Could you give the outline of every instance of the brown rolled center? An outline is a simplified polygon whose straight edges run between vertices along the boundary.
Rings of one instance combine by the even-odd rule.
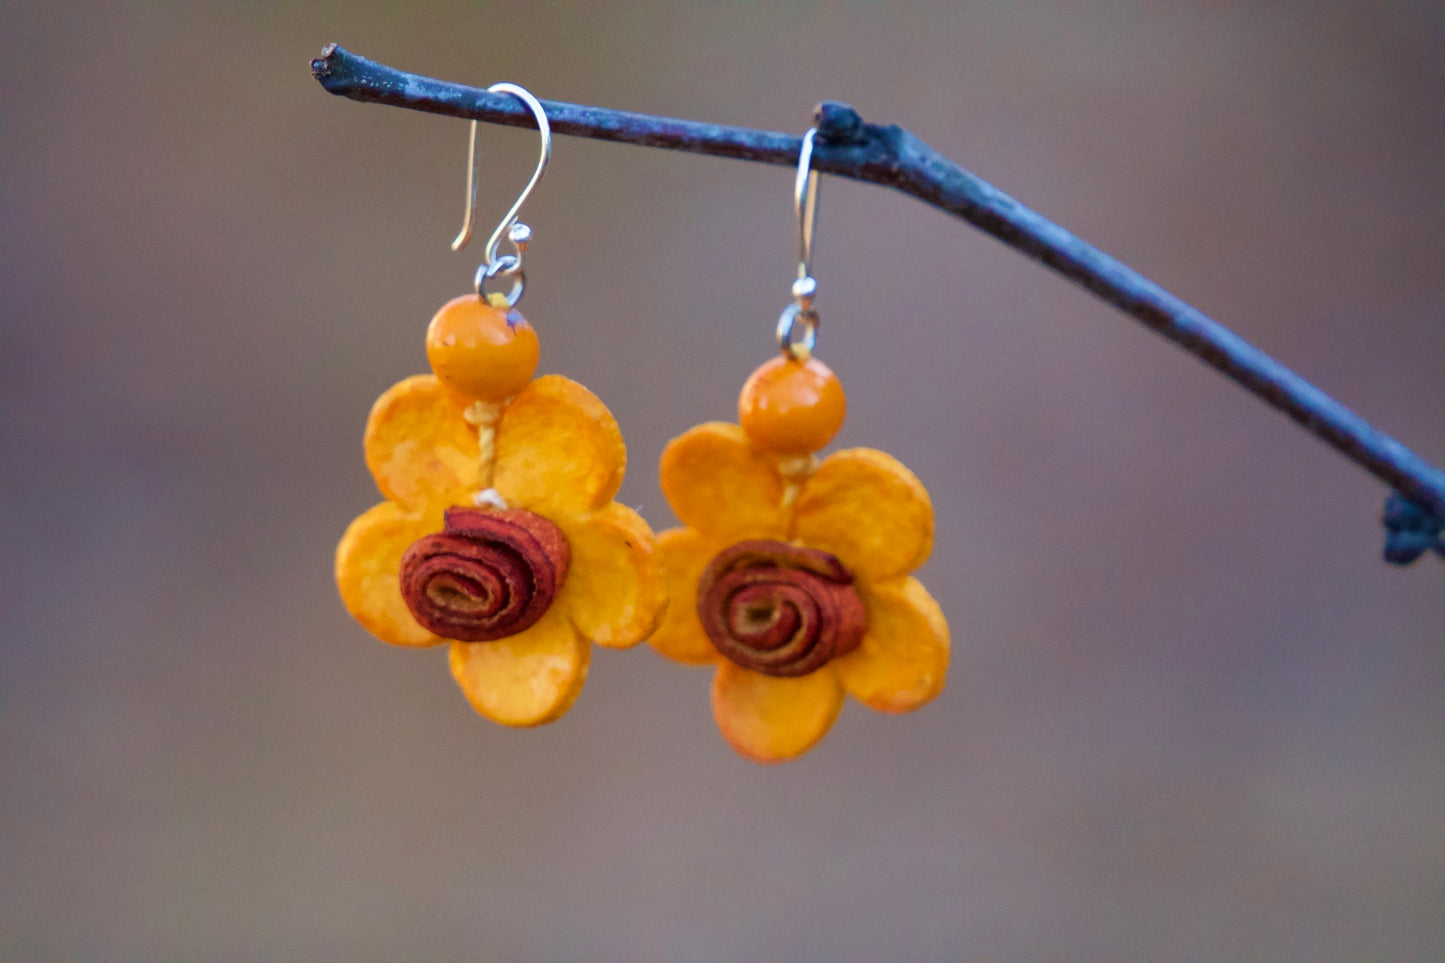
[[[799,676],[815,671],[833,658],[858,648],[867,627],[866,612],[850,571],[831,553],[770,540],[754,540],[737,543],[719,553],[705,568],[698,585],[697,610],[703,628],[719,652],[738,665],[771,676]]]
[[[570,563],[570,546],[559,528],[547,518],[522,509],[495,510],[455,507],[445,510],[444,532],[425,536],[411,545],[403,556],[400,569],[401,592],[410,612],[423,627],[445,638],[471,642],[495,640],[517,634],[537,622],[551,604],[565,580]]]

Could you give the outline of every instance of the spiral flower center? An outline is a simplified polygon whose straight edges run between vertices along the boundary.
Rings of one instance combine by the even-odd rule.
[[[560,529],[548,519],[523,509],[493,510],[452,507],[445,511],[444,532],[425,536],[411,545],[403,556],[400,570],[401,592],[412,615],[425,628],[444,638],[473,642],[494,640],[517,634],[536,623],[552,603],[565,580],[570,563],[571,549]]]
[[[751,540],[732,545],[713,558],[699,580],[697,609],[702,626],[721,655],[746,668],[772,676],[799,676],[815,671],[833,658],[858,648],[867,627],[866,612],[850,571],[831,553],[770,540]]]

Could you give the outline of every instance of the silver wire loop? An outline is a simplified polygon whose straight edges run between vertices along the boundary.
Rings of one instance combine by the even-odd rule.
[[[797,301],[786,306],[779,317],[776,329],[777,338],[781,351],[799,361],[805,361],[810,358],[816,345],[819,318],[816,312]]]
[[[509,254],[500,256],[490,264],[481,264],[474,275],[474,286],[479,297],[486,299],[485,283],[497,277],[510,277],[513,283],[506,295],[506,300],[509,307],[514,306],[519,301],[525,287],[525,272],[521,269],[518,257]]]
[[[498,275],[513,277],[513,285],[506,297],[509,306],[515,305],[522,295],[525,283],[522,268],[522,257],[532,237],[531,228],[517,220],[520,209],[538,184],[550,160],[552,143],[550,127],[545,111],[538,100],[524,88],[508,82],[500,82],[488,88],[489,92],[510,94],[521,100],[534,116],[540,137],[540,152],[537,165],[526,186],[488,239],[484,252],[485,262],[476,270],[475,285],[478,296],[483,297],[483,282]],[[451,245],[453,251],[460,251],[467,245],[473,233],[478,191],[477,153],[476,149],[478,122],[473,119],[471,123],[468,158],[467,196],[463,227]],[[513,249],[513,253],[499,256],[499,246],[504,236]]]
[[[798,360],[808,360],[816,345],[819,316],[812,306],[817,293],[817,282],[811,273],[811,261],[816,232],[816,219],[819,176],[812,168],[813,147],[817,129],[812,127],[803,137],[794,187],[794,210],[799,229],[798,272],[791,289],[793,302],[784,309],[777,322],[776,335],[781,352]]]

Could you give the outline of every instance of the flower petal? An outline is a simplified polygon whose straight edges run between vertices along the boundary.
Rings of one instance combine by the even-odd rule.
[[[660,653],[675,660],[690,664],[708,664],[718,661],[719,655],[703,629],[697,614],[697,589],[701,572],[720,548],[692,528],[673,528],[658,535],[658,545],[669,601],[664,617],[659,627],[647,640]]]
[[[830,666],[804,676],[786,678],[765,676],[723,660],[714,676],[712,688],[712,705],[715,719],[723,735],[738,753],[754,761],[766,763],[780,762],[799,756],[818,742],[831,727],[842,705],[844,691]]]
[[[401,557],[412,543],[427,533],[441,528],[440,509],[433,513],[407,513],[390,501],[375,506],[353,521],[338,544],[335,560],[335,577],[344,604],[353,617],[376,636],[393,645],[415,647],[433,646],[443,641],[415,621],[401,595],[399,574]]]
[[[836,554],[859,579],[878,580],[905,574],[920,566],[931,552],[934,526],[933,511],[928,492],[914,474],[889,454],[872,449],[858,448],[834,452],[804,483],[796,501],[793,534],[806,545]]]
[[[478,442],[475,429],[466,422],[463,404],[431,375],[419,375],[401,381],[382,394],[373,405],[364,434],[365,460],[382,494],[408,508],[419,508],[434,500],[479,488]]]
[[[545,515],[578,514],[604,505],[614,497],[624,476],[626,453],[620,430],[606,406],[585,387],[560,375],[548,375],[534,380],[507,405],[497,430],[494,486],[512,506],[526,508]]]
[[[780,507],[784,485],[774,459],[752,447],[738,425],[716,422],[695,426],[669,442],[661,457],[660,485],[671,507],[682,522],[710,536],[729,541],[765,537],[780,537],[783,533],[783,515]]]
[[[619,648],[630,647],[645,638],[659,623],[667,600],[654,533],[639,514],[626,506],[614,502],[582,521],[558,520],[571,547],[571,564],[563,590],[555,604],[567,604],[574,627],[585,637],[600,645]]]
[[[914,710],[932,700],[942,690],[949,661],[949,630],[940,607],[919,581],[910,577],[870,586],[862,593],[870,624],[859,649],[832,662],[846,690],[864,704],[878,711],[899,713]]]
[[[488,642],[453,642],[448,656],[452,674],[476,712],[504,725],[523,727],[541,725],[561,717],[574,702],[585,682],[590,658],[590,645],[578,635],[561,607],[554,605],[536,624],[516,635]]]

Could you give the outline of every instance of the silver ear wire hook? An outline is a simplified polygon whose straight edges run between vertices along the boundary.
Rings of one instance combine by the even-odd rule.
[[[531,239],[531,229],[517,219],[520,209],[538,184],[550,160],[552,140],[549,121],[540,102],[526,89],[512,83],[502,82],[488,87],[489,92],[510,94],[520,99],[535,117],[540,137],[540,153],[537,165],[528,183],[489,238],[484,251],[485,262],[477,269],[474,282],[478,296],[482,298],[484,282],[499,275],[511,277],[514,281],[506,297],[509,307],[521,299],[525,284],[525,275],[522,268],[522,257]],[[472,237],[478,193],[477,156],[476,147],[478,124],[474,119],[471,123],[468,159],[467,198],[463,227],[451,245],[453,251],[461,251]],[[504,234],[515,253],[499,256],[498,249]]]
[[[819,175],[811,166],[816,128],[812,128],[804,135],[795,179],[794,196],[794,209],[799,225],[799,262],[798,279],[810,278],[812,251],[816,234],[816,212],[819,183]]]
[[[787,306],[779,317],[776,333],[780,348],[784,353],[798,360],[805,360],[810,357],[816,344],[819,317],[812,304],[817,292],[817,283],[811,274],[811,261],[816,232],[816,220],[819,173],[812,169],[812,158],[816,128],[812,128],[803,136],[794,188],[794,208],[799,230],[799,260],[797,277],[792,286],[793,302]],[[801,321],[801,333],[797,330]]]

